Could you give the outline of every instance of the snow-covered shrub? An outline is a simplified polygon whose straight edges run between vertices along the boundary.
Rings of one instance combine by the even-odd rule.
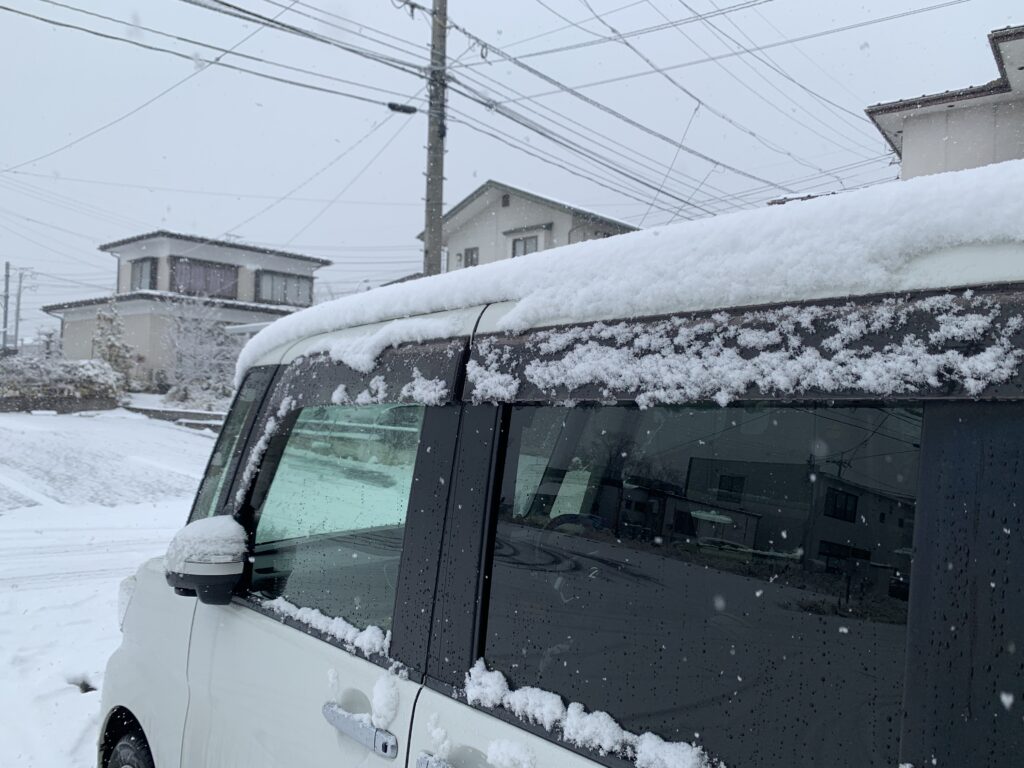
[[[55,401],[68,400],[96,400],[117,402],[123,393],[125,379],[106,362],[99,360],[72,361],[63,359],[34,356],[16,355],[0,359],[0,400],[16,400],[25,401],[25,407],[45,408],[54,406]]]
[[[124,341],[124,324],[113,300],[97,311],[96,324],[92,341],[94,352],[99,359],[108,363],[111,368],[123,376],[126,382],[131,383],[136,364],[141,361],[141,357],[132,346]]]
[[[218,307],[200,299],[189,299],[181,302],[169,328],[166,341],[173,353],[173,367],[165,373],[170,387],[165,396],[165,402],[185,405],[203,410],[226,410],[233,391],[233,375],[236,360],[241,347],[239,339],[226,332],[224,320],[219,319]]]

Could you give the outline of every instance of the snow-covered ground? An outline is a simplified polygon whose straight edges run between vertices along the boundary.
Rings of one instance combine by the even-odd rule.
[[[119,582],[147,558],[163,553],[171,536],[183,523],[212,447],[212,436],[119,410],[95,414],[61,415],[0,414],[0,765],[27,768],[85,768],[94,766],[99,704],[99,689],[106,660],[118,644],[117,597]]]

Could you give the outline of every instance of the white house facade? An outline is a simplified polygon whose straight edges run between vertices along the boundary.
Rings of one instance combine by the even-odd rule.
[[[987,84],[871,106],[866,112],[901,159],[901,178],[906,179],[928,174],[966,169],[1024,157],[1024,25],[993,31],[988,35],[1000,76]]]
[[[314,271],[331,263],[322,259],[282,251],[164,231],[158,231],[98,246],[118,259],[116,289],[114,295],[50,305],[42,310],[61,319],[61,335],[65,357],[84,360],[95,356],[94,343],[98,312],[113,302],[124,324],[124,340],[139,354],[138,372],[141,378],[152,380],[159,371],[166,370],[175,362],[168,338],[177,317],[201,313],[229,326],[265,323],[313,303]]]
[[[443,268],[448,271],[511,258],[563,245],[635,231],[637,228],[627,223],[498,182],[489,180],[444,214],[442,226],[443,242],[447,256]]]

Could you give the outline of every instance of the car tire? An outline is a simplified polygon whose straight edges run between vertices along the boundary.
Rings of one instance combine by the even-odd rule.
[[[130,733],[122,737],[114,746],[106,763],[106,768],[154,768],[154,762],[145,740],[140,734]]]

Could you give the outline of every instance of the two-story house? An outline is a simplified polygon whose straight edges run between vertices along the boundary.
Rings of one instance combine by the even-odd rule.
[[[173,351],[167,339],[177,315],[200,312],[228,326],[265,323],[313,303],[314,271],[332,262],[318,258],[266,248],[169,232],[162,230],[100,245],[98,249],[117,258],[116,289],[114,295],[44,306],[43,311],[60,318],[64,355],[70,359],[89,359],[95,357],[94,344],[98,312],[113,301],[124,325],[124,340],[139,354],[138,375],[149,380],[173,364]]]
[[[992,31],[987,37],[1000,75],[986,84],[875,105],[865,111],[901,160],[901,178],[908,179],[923,175],[967,169],[1024,157],[1024,25]]]
[[[515,257],[568,244],[635,231],[636,226],[489,179],[468,196],[445,213],[442,220],[443,243],[448,255],[442,268],[447,271]]]

